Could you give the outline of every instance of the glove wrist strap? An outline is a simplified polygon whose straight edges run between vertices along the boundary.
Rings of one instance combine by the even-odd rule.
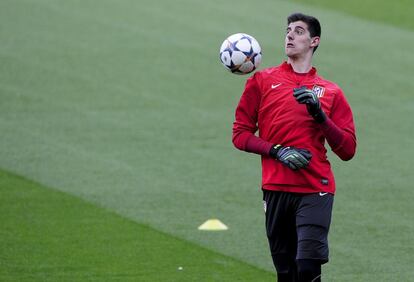
[[[326,115],[323,110],[320,110],[320,111],[312,116],[317,123],[323,123],[326,119]]]
[[[279,144],[275,144],[277,145],[273,145],[270,150],[269,153],[270,156],[275,159],[277,158],[277,154],[279,151],[283,146]]]

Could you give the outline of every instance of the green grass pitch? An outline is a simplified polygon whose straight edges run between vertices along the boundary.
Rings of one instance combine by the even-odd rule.
[[[250,265],[205,249],[190,243],[156,231],[147,226],[131,221],[102,208],[94,206],[72,196],[51,189],[17,176],[0,171],[0,192],[2,196],[2,205],[0,205],[0,218],[2,225],[0,234],[2,241],[0,265],[0,281],[201,281],[208,279],[229,281],[236,280],[260,280],[265,281],[271,278],[271,274]]]
[[[295,10],[316,15],[322,22],[322,45],[315,54],[315,64],[321,75],[340,84],[354,111],[358,140],[357,156],[350,162],[342,162],[330,154],[337,182],[333,222],[330,236],[331,262],[323,268],[325,281],[414,281],[413,252],[414,177],[411,167],[414,157],[413,142],[414,90],[412,49],[414,45],[413,4],[409,1],[284,1],[280,0],[224,2],[195,0],[159,1],[140,0],[100,1],[0,0],[0,206],[2,227],[0,233],[0,281],[7,281],[260,281],[274,281],[273,269],[264,232],[260,182],[260,162],[258,157],[237,151],[231,144],[231,130],[234,112],[246,78],[230,74],[219,63],[218,50],[222,41],[232,33],[243,32],[253,35],[261,44],[263,52],[262,68],[280,63],[284,58],[282,45],[287,15]],[[230,229],[223,232],[201,232],[196,228],[209,218],[220,218]]]

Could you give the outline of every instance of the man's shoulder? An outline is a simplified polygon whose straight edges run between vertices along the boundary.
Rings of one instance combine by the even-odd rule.
[[[281,73],[281,67],[279,66],[271,66],[273,67],[269,67],[256,71],[255,75],[263,78],[267,78],[268,77],[277,75]]]
[[[330,91],[338,92],[342,92],[342,90],[340,86],[334,82],[326,79],[319,75],[318,74],[315,80],[316,84],[320,86],[332,90]]]

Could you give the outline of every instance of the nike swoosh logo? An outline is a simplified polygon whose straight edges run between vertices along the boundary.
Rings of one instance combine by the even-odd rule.
[[[280,86],[282,83],[278,83],[280,84],[274,84],[276,85],[272,84],[271,87],[273,89],[274,89]]]
[[[325,193],[319,192],[319,196],[324,196],[329,193]]]

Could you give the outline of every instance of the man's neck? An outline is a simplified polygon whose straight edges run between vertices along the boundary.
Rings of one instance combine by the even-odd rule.
[[[288,57],[287,63],[291,65],[293,69],[296,73],[306,73],[310,71],[312,67],[312,60],[308,58],[298,58]]]

